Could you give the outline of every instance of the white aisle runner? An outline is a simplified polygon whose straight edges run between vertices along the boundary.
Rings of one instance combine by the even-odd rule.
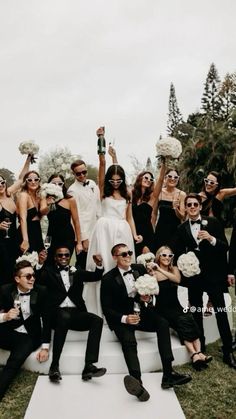
[[[172,418],[179,419],[184,419],[185,417],[177,398],[173,389],[166,390],[162,390],[160,385],[161,383],[162,373],[146,373],[142,375],[143,384],[150,394],[150,399],[146,402],[140,402],[136,397],[132,396],[127,393],[123,384],[124,375],[120,374],[108,374],[102,377],[86,382],[81,381],[81,375],[77,376],[73,375],[65,375],[59,385],[50,383],[47,376],[40,376],[38,379],[24,419],[112,419],[168,419]]]

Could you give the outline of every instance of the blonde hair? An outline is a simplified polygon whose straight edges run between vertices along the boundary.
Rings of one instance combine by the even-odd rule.
[[[164,245],[162,246],[158,249],[156,253],[155,262],[159,264],[160,255],[167,249],[172,253],[174,252],[172,250],[168,245]],[[173,258],[170,259],[169,269],[171,269],[173,266]]]

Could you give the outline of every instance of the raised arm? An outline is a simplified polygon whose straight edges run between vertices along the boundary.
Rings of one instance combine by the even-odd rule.
[[[165,160],[165,158],[162,162],[158,178],[156,180],[153,192],[150,199],[149,203],[154,209],[154,205],[157,204],[158,199],[162,189],[165,173],[166,169]]]
[[[31,155],[28,155],[21,171],[18,178],[12,185],[8,187],[8,192],[11,194],[13,194],[17,192],[20,188],[23,182],[24,175],[29,171],[31,159]]]
[[[98,184],[100,192],[100,199],[102,200],[104,193],[104,185],[105,175],[106,165],[105,154],[99,154],[99,161],[98,180]],[[98,137],[100,136],[104,136],[105,131],[105,127],[101,127],[97,129],[96,133]]]
[[[222,189],[218,192],[217,197],[219,200],[223,200],[228,197],[235,196],[236,194],[236,187],[232,188],[226,188]]]
[[[118,161],[116,151],[114,148],[115,147],[110,146],[112,145],[110,143],[108,149],[108,154],[111,156],[112,160],[112,164],[118,164]]]

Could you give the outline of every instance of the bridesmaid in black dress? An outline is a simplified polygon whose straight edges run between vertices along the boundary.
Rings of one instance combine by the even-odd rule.
[[[150,252],[155,253],[154,232],[152,221],[152,215],[153,209],[157,202],[161,189],[164,177],[165,170],[165,166],[164,161],[161,166],[160,173],[158,178],[154,185],[154,179],[152,173],[148,171],[144,171],[139,174],[136,179],[134,185],[132,192],[132,205],[133,217],[135,224],[137,233],[143,237],[143,241],[140,243],[135,243],[135,249],[136,257],[143,253]]]
[[[158,205],[156,209],[159,213],[157,224],[155,230],[155,238],[154,238],[156,249],[164,245],[172,245],[173,237],[176,231],[179,224],[184,220],[185,216],[185,212],[184,201],[186,194],[181,190],[177,187],[179,180],[179,175],[176,169],[170,169],[166,172],[164,181],[165,185],[162,189],[159,198]]]
[[[40,221],[41,216],[46,214],[47,210],[47,204],[46,199],[40,196],[40,179],[39,174],[35,171],[28,171],[23,178],[23,184],[17,200],[17,206],[19,219],[18,238],[19,247],[20,249],[19,254],[27,252],[31,252],[35,251],[39,252],[44,249],[44,244],[43,242]]]
[[[32,156],[30,154],[26,160],[23,167],[18,179],[14,184],[7,188],[7,183],[5,178],[0,174],[0,284],[10,282],[12,281],[15,262],[17,256],[16,229],[16,205],[14,199],[14,195],[20,188],[23,181],[23,177],[25,173],[29,170],[30,161]]]
[[[161,316],[168,320],[170,327],[174,329],[178,334],[181,343],[185,345],[190,355],[193,368],[199,371],[207,367],[207,363],[211,361],[213,357],[204,355],[201,351],[200,332],[191,312],[185,312],[178,299],[177,292],[181,277],[179,269],[175,266],[173,266],[173,259],[174,255],[171,249],[167,246],[163,246],[156,252],[156,263],[151,263],[147,264],[147,272],[151,275],[156,277],[159,287],[159,293],[156,297],[156,301],[155,308]]]
[[[64,198],[54,204],[52,197],[46,198],[48,203],[48,211],[47,215],[49,222],[47,235],[51,236],[51,245],[48,252],[47,263],[50,264],[54,261],[53,255],[56,248],[61,245],[64,245],[70,249],[70,254],[73,254],[74,248],[78,255],[82,250],[79,216],[75,199],[71,196],[67,194],[64,178],[61,174],[54,174],[49,177],[48,183],[52,183],[61,187],[63,192]],[[53,202],[53,207],[49,204]],[[51,210],[50,208],[55,208]]]

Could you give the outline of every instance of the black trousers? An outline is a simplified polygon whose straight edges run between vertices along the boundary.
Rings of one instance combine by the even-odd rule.
[[[155,332],[157,335],[158,346],[163,368],[163,373],[168,375],[173,370],[171,365],[174,358],[172,352],[170,339],[169,324],[166,320],[157,314],[154,310],[150,308],[141,313],[141,319],[140,324],[135,326],[122,323],[114,327],[114,331],[121,344],[124,356],[128,369],[130,375],[140,380],[141,378],[141,374],[140,365],[137,352],[137,342],[135,336],[135,330],[140,330],[150,332]]]
[[[212,303],[215,313],[218,328],[219,332],[223,345],[222,349],[224,354],[229,354],[232,350],[232,336],[228,320],[223,291],[219,285],[215,284],[214,288],[205,284],[204,288],[198,285],[196,280],[196,284],[191,284],[188,289],[189,301],[192,308],[192,312],[193,316],[199,327],[201,335],[202,350],[205,350],[205,339],[203,325],[203,314],[202,310],[203,306],[203,292],[206,291]],[[193,312],[193,306],[196,309]]]
[[[4,366],[2,371],[0,375],[0,400],[1,400],[12,381],[17,374],[22,365],[30,354],[40,346],[40,340],[33,340],[28,334],[24,333],[20,333],[13,330],[3,330],[1,327],[0,332],[0,348],[10,351],[10,355],[5,366]]]
[[[58,366],[61,354],[65,341],[68,330],[83,331],[89,331],[88,336],[85,357],[85,364],[93,363],[98,361],[100,341],[101,337],[103,323],[103,319],[96,315],[92,313],[86,312],[81,312],[76,308],[58,308],[54,314],[53,323],[54,332],[53,347],[53,353],[52,366]]]

